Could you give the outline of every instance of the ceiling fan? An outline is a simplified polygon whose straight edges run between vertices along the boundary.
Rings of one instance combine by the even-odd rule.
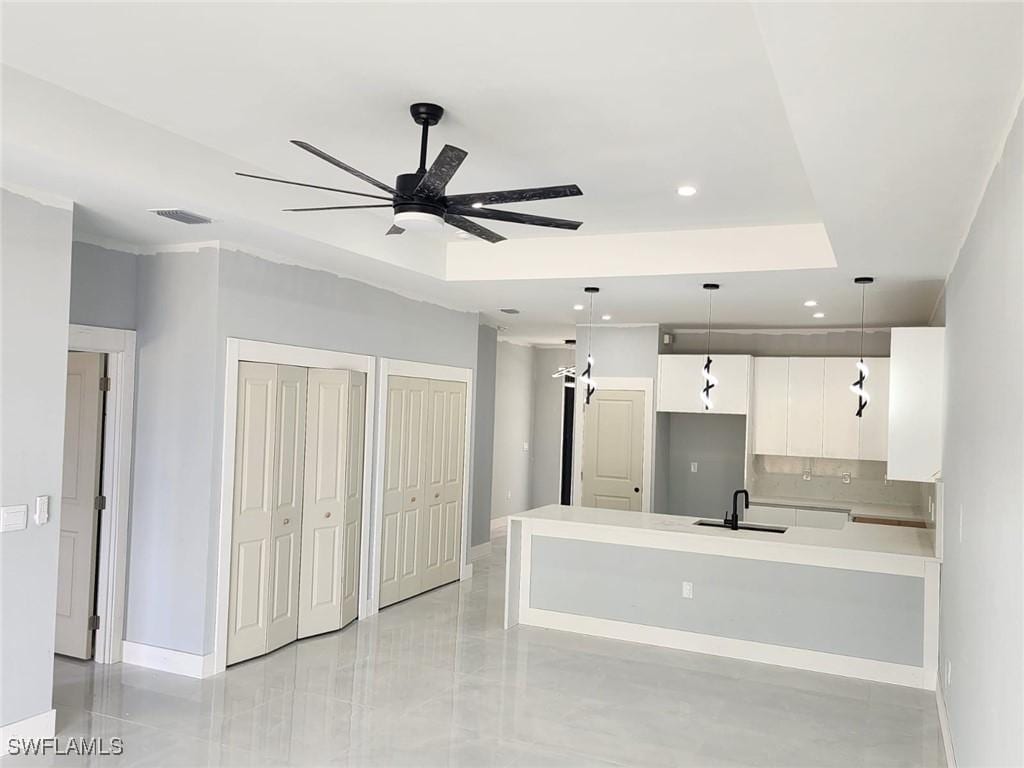
[[[394,208],[394,220],[386,235],[401,235],[405,230],[438,231],[447,223],[471,235],[494,244],[507,238],[465,217],[477,218],[570,230],[577,230],[583,222],[533,215],[487,207],[492,204],[525,202],[583,195],[576,184],[453,195],[445,195],[446,186],[467,156],[468,152],[446,143],[428,170],[426,166],[428,129],[440,121],[444,113],[443,107],[429,103],[417,103],[410,106],[411,117],[422,128],[418,169],[412,173],[399,174],[393,187],[350,166],[305,141],[295,140],[291,143],[388,194],[389,196],[316,185],[238,172],[239,176],[387,201],[383,203],[283,209],[287,211],[311,211]]]

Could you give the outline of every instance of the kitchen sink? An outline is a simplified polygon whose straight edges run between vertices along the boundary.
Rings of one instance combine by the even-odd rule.
[[[786,533],[787,527],[782,527],[740,522],[738,525],[738,530],[745,530],[761,532],[782,533]],[[731,531],[731,526],[720,520],[700,519],[694,524],[698,526],[706,526],[724,528]]]

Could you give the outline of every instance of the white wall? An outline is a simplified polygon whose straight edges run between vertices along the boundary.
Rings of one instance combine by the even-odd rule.
[[[534,508],[548,504],[556,504],[560,502],[564,382],[562,377],[552,378],[552,373],[560,368],[574,365],[575,352],[572,347],[555,348],[536,348],[534,361],[532,450],[530,507]]]
[[[0,191],[0,505],[28,504],[31,516],[36,495],[50,496],[51,522],[41,527],[30,521],[25,530],[0,533],[0,725],[7,725],[51,710],[58,546],[59,538],[71,259],[72,209],[47,206],[4,189]]]
[[[967,239],[947,283],[945,308],[947,329],[946,435],[943,474],[945,485],[945,528],[940,621],[940,678],[947,660],[951,663],[951,681],[944,691],[958,766],[1019,766],[1024,764],[1024,574],[1024,512],[1024,449],[1024,303],[1021,298],[1024,287],[1024,180],[1024,134],[1019,110],[1001,159],[993,173]]]
[[[530,509],[530,472],[533,420],[533,378],[535,362],[535,351],[533,347],[498,341],[497,349],[491,517],[496,518]]]

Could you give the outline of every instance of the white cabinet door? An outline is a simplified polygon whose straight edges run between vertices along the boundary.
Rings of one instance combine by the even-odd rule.
[[[750,357],[745,355],[712,355],[711,373],[718,382],[709,393],[713,407],[706,409],[700,397],[705,383],[703,371],[707,359],[705,355],[659,355],[657,411],[666,412],[746,414],[749,409]]]
[[[300,556],[305,440],[307,368],[281,365],[277,367],[277,400],[273,473],[273,503],[271,512],[270,571],[267,648],[268,652],[297,639],[299,595],[299,562]]]
[[[824,374],[824,358],[819,357],[795,358],[789,359],[787,408],[788,416],[787,455],[805,457],[820,457],[822,453]]]
[[[347,483],[348,414],[350,373],[343,370],[312,369],[308,375],[308,395],[306,405],[306,443],[301,545],[298,636],[303,637],[339,629],[341,625],[343,566],[343,536]]]
[[[659,355],[657,411],[694,413],[704,410],[699,396],[703,380],[701,373],[704,360],[703,356],[693,355]]]
[[[785,455],[787,451],[787,429],[788,419],[787,408],[789,379],[789,358],[785,357],[754,358],[753,395],[753,454]]]
[[[892,479],[930,482],[941,474],[943,443],[944,362],[945,328],[893,328],[891,335],[888,437],[888,476]]]
[[[748,522],[761,524],[791,526],[796,524],[796,514],[794,508],[759,505],[751,505],[743,514],[743,519]]]
[[[860,431],[861,419],[856,416],[857,406],[857,399],[850,389],[850,385],[857,377],[856,358],[824,358],[823,424],[822,437],[822,456],[827,458],[850,459],[857,459],[859,455]]]
[[[859,458],[863,460],[887,461],[890,375],[889,377],[889,358],[865,358],[869,371],[865,387],[870,399],[861,419],[860,432]]]
[[[100,488],[102,395],[100,386],[103,364],[102,354],[86,352],[69,352],[67,367],[65,425],[63,453],[62,496],[59,518],[60,524],[58,559],[55,652],[84,659],[92,658],[94,633],[90,626],[90,617],[93,612],[98,514],[95,503]]]

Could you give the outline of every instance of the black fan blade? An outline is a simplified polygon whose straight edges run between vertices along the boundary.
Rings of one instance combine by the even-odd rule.
[[[387,204],[369,204],[367,205],[328,206],[295,208],[282,209],[283,211],[290,212],[320,211],[331,210],[373,209],[378,208],[392,208],[392,206]]]
[[[390,228],[387,230],[386,235],[399,235],[404,233],[404,229],[396,225],[392,224]]]
[[[485,205],[525,202],[567,197],[579,196],[583,194],[576,184],[567,185],[554,186],[456,195],[447,197],[448,204],[463,205],[470,205],[474,203]]]
[[[248,178],[263,180],[290,185],[348,194],[352,195],[381,200],[389,201],[392,199],[383,196],[343,189],[323,186],[268,177],[240,172],[236,172],[236,175]]]
[[[446,144],[442,149],[415,189],[413,194],[417,197],[424,197],[432,200],[440,198],[443,194],[447,184],[465,159],[468,153],[460,148]]]
[[[492,243],[496,243],[506,240],[506,238],[474,222],[459,215],[450,213],[446,213],[444,217],[446,222],[472,235]]]
[[[291,140],[293,144],[339,168],[394,196],[400,196],[398,192],[392,187],[369,176],[348,165],[306,142],[298,140]]]
[[[577,230],[583,223],[578,221],[554,218],[481,207],[477,208],[461,206],[448,206],[448,212],[459,215],[517,223],[522,224],[571,230]]]

